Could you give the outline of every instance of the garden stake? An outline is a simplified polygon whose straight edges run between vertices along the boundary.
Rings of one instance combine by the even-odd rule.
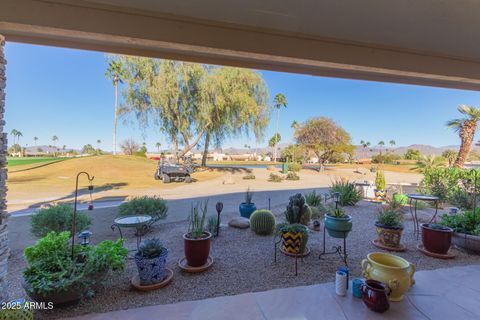
[[[93,185],[91,184],[94,178],[94,176],[90,177],[90,175],[86,172],[82,171],[77,174],[76,179],[76,185],[74,203],[74,207],[71,232],[72,240],[71,255],[72,261],[74,258],[74,249],[75,237],[76,229],[75,231],[76,225],[77,201],[78,191],[78,183],[79,177],[81,174],[85,174],[90,184],[88,188],[90,192],[90,201],[91,199],[91,194],[93,189]],[[89,206],[89,210],[93,210],[93,206],[90,202]]]

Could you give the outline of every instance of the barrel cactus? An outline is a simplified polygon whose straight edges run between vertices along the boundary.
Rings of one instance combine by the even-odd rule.
[[[275,227],[275,218],[271,211],[267,210],[257,210],[250,216],[250,226],[253,231],[257,234],[262,235],[268,235],[272,233]]]
[[[289,203],[285,212],[285,216],[288,223],[291,224],[299,223],[307,226],[311,218],[312,213],[310,207],[306,203],[306,199],[301,193],[297,193],[289,198]]]

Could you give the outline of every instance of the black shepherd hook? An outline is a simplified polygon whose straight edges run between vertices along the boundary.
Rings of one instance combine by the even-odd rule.
[[[79,176],[83,174],[85,174],[90,184],[88,188],[90,192],[91,191],[93,190],[93,185],[90,183],[94,180],[94,176],[90,176],[87,172],[83,171],[77,174],[76,179],[76,187],[75,192],[74,207],[72,227],[71,231],[72,239],[72,246],[71,250],[72,260],[74,259],[74,247],[76,230],[76,220],[77,206],[78,186]]]

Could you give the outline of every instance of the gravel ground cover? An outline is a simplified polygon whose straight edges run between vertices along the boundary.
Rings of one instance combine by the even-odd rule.
[[[258,291],[263,291],[276,288],[306,285],[334,281],[336,268],[343,263],[337,255],[324,256],[319,260],[323,236],[322,232],[311,232],[309,242],[311,254],[298,263],[298,276],[294,276],[294,259],[277,252],[277,264],[273,262],[274,245],[274,236],[257,236],[249,229],[241,230],[223,226],[219,237],[213,241],[211,254],[215,263],[209,271],[199,274],[182,273],[176,262],[183,256],[183,247],[182,234],[187,230],[185,221],[158,225],[146,237],[159,237],[169,249],[167,267],[174,271],[174,281],[163,289],[147,293],[137,292],[130,288],[130,278],[137,273],[134,260],[128,260],[126,270],[118,275],[107,284],[104,290],[91,299],[87,299],[74,306],[57,308],[52,311],[37,313],[38,319],[55,319],[95,312],[103,312],[159,304],[164,304]],[[347,207],[346,211],[353,216],[353,229],[347,240],[348,259],[351,275],[355,277],[361,275],[360,263],[369,252],[380,251],[371,244],[371,240],[376,238],[374,223],[379,204],[362,201],[354,207]],[[478,256],[452,249],[457,256],[454,260],[439,260],[428,257],[416,250],[416,245],[421,242],[413,236],[413,224],[407,212],[403,242],[409,250],[398,254],[414,264],[418,270],[442,268],[451,266],[480,263]],[[13,250],[9,266],[9,297],[14,298],[22,297],[26,295],[21,286],[22,272],[25,265],[20,249]],[[118,234],[111,231],[107,223],[115,214],[115,209],[104,210],[104,214],[96,213],[94,220],[94,231],[95,239],[116,238]],[[133,249],[135,245],[134,233],[128,232],[126,245]],[[279,221],[283,221],[282,213],[284,205],[272,208]],[[432,215],[432,209],[426,209],[419,212],[421,221]],[[327,251],[333,245],[339,245],[342,241],[330,239],[327,235]],[[233,214],[227,214],[222,221],[226,223]]]

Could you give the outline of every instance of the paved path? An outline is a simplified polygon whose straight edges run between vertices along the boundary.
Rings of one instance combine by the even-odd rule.
[[[326,319],[330,320],[361,319],[396,319],[400,320],[411,319],[453,319],[457,320],[480,319],[480,265],[467,266],[416,272],[416,284],[402,302],[391,303],[391,308],[385,314],[377,314],[370,311],[365,307],[360,299],[353,298],[350,292],[346,297],[340,297],[335,295],[333,283],[328,283],[316,285],[281,289],[194,301],[190,301],[166,305],[159,305],[99,314],[92,314],[68,319],[75,320],[140,320],[167,319],[190,320],[203,319],[207,320],[224,319],[234,320],[239,319],[258,320],[273,319]]]

